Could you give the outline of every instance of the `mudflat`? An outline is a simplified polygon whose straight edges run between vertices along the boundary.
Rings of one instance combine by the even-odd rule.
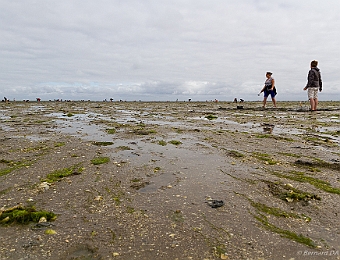
[[[167,259],[340,259],[340,126],[340,102],[320,102],[318,112],[309,112],[308,103],[292,102],[278,102],[278,108],[261,109],[261,102],[232,103],[228,102],[22,102],[0,103],[0,259]]]

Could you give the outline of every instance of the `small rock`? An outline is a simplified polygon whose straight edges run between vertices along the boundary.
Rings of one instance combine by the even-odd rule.
[[[57,233],[56,231],[51,229],[47,229],[45,232],[45,234],[49,235],[53,235]]]
[[[207,204],[213,208],[216,208],[221,207],[225,204],[224,203],[222,200],[210,200],[206,203],[209,203]]]
[[[103,198],[102,196],[96,196],[94,200],[96,201],[100,201],[104,199]]]
[[[3,223],[5,223],[9,221],[10,220],[9,216],[8,216],[0,221]]]
[[[43,182],[41,183],[40,183],[39,187],[38,185],[39,190],[45,191],[49,189],[50,184],[47,182]]]
[[[226,260],[230,258],[226,255],[225,254],[221,254],[221,259]]]
[[[41,217],[39,220],[39,223],[43,223],[48,221],[47,220],[45,217]]]

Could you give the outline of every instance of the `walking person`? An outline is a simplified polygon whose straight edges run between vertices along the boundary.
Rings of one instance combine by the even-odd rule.
[[[259,94],[259,95],[263,92],[264,92],[263,107],[264,109],[266,106],[266,104],[268,96],[270,95],[274,106],[276,109],[276,101],[275,97],[277,93],[276,91],[275,82],[274,78],[272,78],[272,72],[267,72],[266,75],[267,78],[265,82],[264,86]]]
[[[318,67],[318,61],[314,60],[312,60],[310,66],[311,70],[310,68],[308,75],[306,88],[305,86],[303,90],[308,90],[308,99],[310,100],[311,110],[311,111],[315,111],[317,110],[318,100],[318,91],[322,92],[322,84],[321,75],[320,71]]]

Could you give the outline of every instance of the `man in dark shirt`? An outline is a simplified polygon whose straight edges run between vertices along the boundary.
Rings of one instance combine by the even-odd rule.
[[[322,92],[322,85],[321,74],[319,68],[317,68],[318,62],[319,61],[313,60],[311,63],[311,68],[308,74],[308,81],[306,86],[303,90],[308,90],[308,97],[310,101],[311,109],[311,111],[316,111],[318,103],[318,91]]]

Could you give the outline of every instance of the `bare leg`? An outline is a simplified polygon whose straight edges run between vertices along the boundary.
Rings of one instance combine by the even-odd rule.
[[[275,108],[276,106],[276,99],[274,98],[272,98],[272,101]]]
[[[267,97],[264,97],[263,102],[263,108],[265,108],[267,99]]]
[[[316,97],[314,100],[314,110],[317,110],[318,100]]]
[[[315,109],[315,100],[312,98],[310,98],[311,111],[314,111]]]

